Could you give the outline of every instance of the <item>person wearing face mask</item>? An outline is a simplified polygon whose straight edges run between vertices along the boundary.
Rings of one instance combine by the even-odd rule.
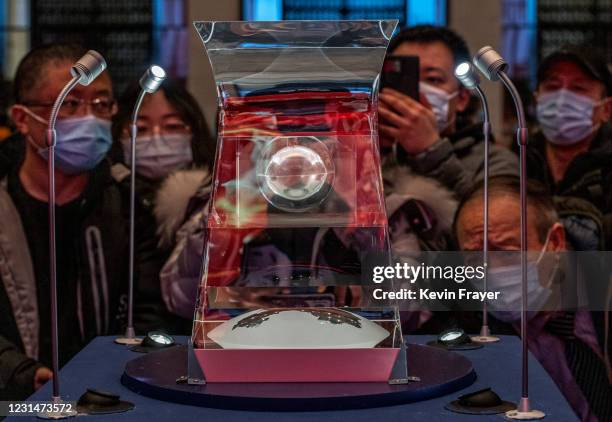
[[[46,143],[46,130],[52,106],[60,91],[71,78],[70,68],[87,50],[78,46],[66,44],[51,44],[35,48],[26,55],[18,66],[14,80],[15,102],[10,111],[17,131],[10,140],[21,146],[0,182],[0,322],[0,398],[4,400],[25,398],[51,377],[51,348],[48,222],[48,149]],[[111,79],[106,71],[88,86],[79,85],[69,94],[59,112],[56,126],[57,144],[55,151],[56,173],[56,216],[57,274],[59,302],[60,366],[65,363],[95,336],[119,333],[124,328],[127,270],[127,225],[122,213],[120,195],[105,157],[111,145],[110,119],[115,111]]]
[[[612,393],[609,382],[609,359],[604,352],[610,345],[606,343],[606,325],[601,323],[606,316],[596,311],[589,311],[588,302],[593,303],[593,290],[598,287],[593,274],[585,279],[589,283],[588,288],[572,281],[576,261],[572,264],[573,257],[565,252],[571,247],[567,240],[565,227],[561,223],[553,201],[542,184],[532,181],[527,186],[528,218],[527,222],[528,268],[527,276],[528,330],[529,348],[554,380],[578,416],[584,421],[610,420],[612,416]],[[492,332],[499,334],[520,333],[521,305],[521,269],[518,252],[510,257],[505,251],[520,251],[520,212],[519,179],[506,177],[494,177],[489,180],[489,242],[490,254],[487,290],[500,292],[498,300],[489,301],[489,322]],[[477,252],[483,249],[483,187],[481,183],[462,200],[456,216],[455,228],[458,245],[462,251]],[[461,314],[463,328],[475,332],[479,329],[481,313],[467,313]],[[475,290],[483,290],[482,280],[471,280]],[[608,281],[602,281],[604,287]]]
[[[145,96],[137,121],[138,131],[136,142],[136,191],[135,226],[136,261],[135,326],[137,332],[143,333],[153,329],[164,329],[171,333],[188,332],[191,322],[169,315],[163,303],[160,291],[159,274],[174,245],[176,232],[185,219],[188,204],[198,188],[210,184],[209,170],[214,159],[215,144],[211,137],[203,115],[196,101],[187,90],[176,81],[167,78],[156,93]],[[129,128],[133,106],[140,91],[140,86],[134,82],[120,98],[118,113],[114,116],[112,129],[114,141],[110,157],[114,162],[113,173],[119,175],[121,192],[125,200],[129,200],[130,188],[130,147]]]
[[[461,85],[454,75],[455,67],[462,62],[470,60],[470,54],[464,39],[448,28],[424,25],[402,29],[390,42],[387,54],[395,56],[418,56],[420,65],[420,97],[418,101],[390,88],[382,89],[379,96],[379,126],[380,142],[383,155],[383,178],[396,181],[384,187],[386,191],[405,182],[404,178],[398,179],[395,175],[397,167],[406,167],[413,173],[432,178],[454,193],[457,199],[469,191],[475,182],[482,179],[484,152],[482,124],[469,125],[466,121],[465,115],[470,99],[470,92]],[[518,162],[510,151],[494,144],[490,147],[490,175],[518,175]]]
[[[592,46],[573,47],[569,46],[553,53],[542,61],[538,70],[538,82],[535,94],[538,130],[530,141],[527,151],[527,164],[528,176],[544,184],[550,194],[562,198],[580,197],[589,201],[603,214],[603,227],[605,231],[605,246],[608,250],[612,239],[612,126],[610,122],[612,117],[612,77],[604,58],[595,51]]]
[[[471,95],[454,76],[454,67],[470,58],[468,47],[460,36],[448,28],[423,25],[402,29],[390,42],[387,55],[396,56],[417,56],[419,60],[419,101],[389,88],[382,89],[378,97],[379,133],[386,207],[389,221],[391,248],[395,261],[418,264],[421,251],[443,251],[452,249],[452,224],[458,201],[484,174],[484,138],[481,124],[470,125],[465,115]],[[492,144],[490,150],[489,175],[518,175],[518,163],[511,151]],[[429,318],[421,315],[418,325]],[[426,224],[413,224],[416,220]]]

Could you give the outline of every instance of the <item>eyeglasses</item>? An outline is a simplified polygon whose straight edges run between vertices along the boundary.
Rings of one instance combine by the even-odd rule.
[[[59,111],[58,116],[60,118],[74,117],[80,109],[85,105],[89,106],[93,114],[99,117],[107,118],[113,115],[116,110],[116,100],[105,97],[102,97],[89,100],[78,98],[69,98],[65,99]],[[53,102],[44,103],[42,102],[28,102],[23,104],[29,107],[45,107],[49,108],[53,106]]]

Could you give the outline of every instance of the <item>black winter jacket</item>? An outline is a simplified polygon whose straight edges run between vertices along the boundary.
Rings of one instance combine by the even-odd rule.
[[[537,180],[545,185],[550,194],[557,197],[576,197],[581,198],[593,204],[603,214],[603,222],[605,249],[612,250],[612,124],[608,123],[599,129],[588,151],[575,157],[568,167],[562,180],[555,182],[546,159],[545,138],[541,132],[536,132],[529,142],[527,149],[527,170],[529,178]]]
[[[60,333],[60,343],[63,336],[78,336],[82,347],[97,335],[117,334],[125,330],[124,321],[127,309],[127,286],[128,226],[123,214],[120,194],[111,176],[108,162],[104,161],[92,171],[89,184],[82,196],[78,199],[82,220],[78,221],[80,236],[76,239],[78,254],[78,304],[73,313],[81,328],[79,333]],[[7,177],[1,177],[0,186],[0,400],[12,400],[23,399],[32,393],[34,372],[40,365],[37,361],[39,354],[39,327],[49,323],[48,317],[38,314],[37,284],[34,270],[37,263],[32,262],[27,237],[22,224],[21,216],[7,187]],[[14,165],[18,166],[21,160],[15,160]],[[62,356],[65,362],[70,356]]]

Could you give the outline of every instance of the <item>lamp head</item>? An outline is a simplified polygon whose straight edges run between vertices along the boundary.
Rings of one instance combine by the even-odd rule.
[[[484,46],[475,55],[472,60],[474,64],[485,76],[488,80],[494,81],[499,78],[498,73],[505,70],[508,66],[505,60],[490,46]]]
[[[71,69],[71,74],[73,77],[80,76],[79,84],[86,86],[92,82],[106,69],[107,65],[102,55],[96,51],[90,49],[86,54],[77,61]]]
[[[151,65],[146,71],[141,78],[139,82],[140,85],[143,90],[148,93],[152,93],[156,92],[166,77],[166,73],[162,67],[157,65]]]
[[[472,90],[476,88],[480,83],[480,79],[474,67],[470,63],[466,61],[459,64],[456,68],[454,73],[456,77],[462,84],[466,88]]]

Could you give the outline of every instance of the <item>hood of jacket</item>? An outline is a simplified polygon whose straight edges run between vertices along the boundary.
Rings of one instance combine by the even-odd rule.
[[[385,182],[385,199],[388,217],[392,218],[393,214],[409,199],[415,199],[421,201],[427,205],[435,215],[437,223],[436,232],[449,232],[452,228],[454,218],[458,203],[451,191],[434,179],[429,177],[419,175],[414,173],[406,166],[393,165],[392,164],[383,168],[383,178]]]
[[[191,200],[201,187],[209,185],[211,180],[210,174],[208,168],[198,168],[200,169],[180,170],[172,173],[166,177],[157,191],[155,196],[153,212],[157,223],[157,234],[159,237],[161,247],[170,247],[173,245],[176,233],[181,226],[185,221],[188,207]]]

